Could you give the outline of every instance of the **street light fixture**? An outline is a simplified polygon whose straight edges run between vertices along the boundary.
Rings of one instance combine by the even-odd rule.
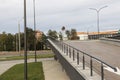
[[[94,8],[90,8],[88,9],[95,10],[97,13],[97,22],[98,34],[98,40],[100,38],[99,31],[99,12],[104,8],[108,7],[109,6],[104,6],[98,9]]]
[[[37,62],[37,58],[36,51],[36,23],[35,10],[35,0],[33,0],[33,4],[34,14],[34,36],[35,36],[34,40],[34,44],[35,56],[35,62]]]
[[[27,43],[26,30],[27,23],[26,16],[26,0],[24,0],[24,80],[28,80],[27,67]]]

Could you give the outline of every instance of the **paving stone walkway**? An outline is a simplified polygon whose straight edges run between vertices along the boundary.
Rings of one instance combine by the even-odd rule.
[[[70,80],[66,73],[62,68],[61,64],[57,61],[53,60],[49,61],[43,61],[43,68],[45,76],[45,80]]]

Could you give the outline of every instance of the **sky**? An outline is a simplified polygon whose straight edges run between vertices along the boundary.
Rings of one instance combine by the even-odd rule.
[[[36,14],[36,29],[42,31],[46,33],[50,29],[58,31],[58,32],[61,31],[62,26],[66,26],[66,30],[75,29],[79,32],[82,31],[86,32],[87,31],[91,32],[95,31],[96,33],[97,29],[97,12],[94,10],[88,9],[91,8],[100,9],[101,7],[108,6],[100,11],[99,13],[100,19],[100,31],[113,30],[119,30],[120,28],[120,9],[119,4],[120,6],[120,0],[35,0]],[[23,15],[24,7],[23,2],[24,0],[0,0],[0,33],[2,33],[4,31],[8,33],[13,33],[13,34],[18,32],[18,22],[20,22],[20,29],[22,33],[24,30],[24,24]],[[27,1],[26,6],[27,4],[27,27],[33,28],[34,30],[34,21],[33,4],[33,0],[26,0]]]

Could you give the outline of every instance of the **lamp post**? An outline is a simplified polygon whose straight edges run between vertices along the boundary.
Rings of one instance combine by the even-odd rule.
[[[35,36],[34,40],[34,44],[35,56],[35,62],[37,62],[37,58],[36,51],[36,23],[35,10],[35,0],[33,0],[33,4],[34,14],[34,36]]]
[[[19,41],[19,53],[21,57],[20,49],[21,51],[21,44],[20,33],[20,21],[22,21],[22,19],[18,21],[18,31],[19,35],[18,33]]]
[[[97,13],[97,23],[98,35],[98,40],[100,38],[99,31],[100,33],[99,26],[99,12],[104,8],[108,7],[109,6],[104,6],[98,9],[94,8],[90,8],[88,9],[95,10]]]
[[[26,16],[26,0],[24,0],[24,80],[28,80],[27,67],[27,43],[26,30],[27,23]]]

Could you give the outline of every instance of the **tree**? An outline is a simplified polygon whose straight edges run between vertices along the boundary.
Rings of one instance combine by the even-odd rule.
[[[70,30],[66,30],[66,33],[68,40],[76,40],[80,38],[77,36],[77,33],[76,29],[71,29],[71,32]]]
[[[55,30],[51,31],[53,30],[49,30],[47,34],[48,36],[56,39],[58,38],[57,33]]]
[[[12,34],[8,33],[7,35],[6,44],[6,49],[7,51],[11,51],[15,50],[14,46],[15,48],[14,43],[14,36]]]
[[[6,34],[8,33],[2,32],[4,33],[0,34],[0,51],[15,51],[16,49],[16,47],[17,49],[19,45],[18,42],[18,33],[17,33],[14,35],[10,33]],[[36,38],[35,35],[35,31],[34,33],[33,29],[27,27],[26,29],[27,35],[27,49],[30,50],[34,50],[34,38]],[[36,48],[38,49],[36,50],[43,49],[45,47],[47,46],[45,46],[47,37],[43,34],[42,33],[42,38],[41,36],[40,40],[35,39],[37,40],[36,43],[37,41],[36,46],[40,46]],[[20,44],[22,51],[24,48],[24,33],[20,33],[20,39],[21,43],[20,41],[21,44]],[[52,34],[55,38],[57,33],[56,31],[52,31]],[[53,35],[54,32],[55,35]],[[16,44],[17,42],[17,46]]]
[[[118,31],[118,34],[120,34],[120,28]]]
[[[60,40],[63,40],[63,36],[61,32],[59,32],[59,36]]]
[[[26,29],[27,41],[27,49],[30,50],[34,50],[34,40],[35,36],[33,35],[35,35],[33,29],[27,27]],[[21,46],[21,49],[24,49],[24,33],[20,33],[21,39],[20,37],[21,41],[21,45],[20,43]]]
[[[0,33],[0,51],[12,51],[15,49],[14,46],[15,48],[14,43],[14,36],[13,35],[9,33],[7,35],[4,31],[1,35]]]
[[[1,51],[6,51],[7,44],[6,46],[7,35],[4,31],[0,36],[0,46],[1,50],[0,48]]]
[[[65,29],[64,25],[61,29],[63,32]]]
[[[71,29],[71,40],[77,40],[78,38],[76,29]]]
[[[42,50],[47,49],[47,43],[46,45],[47,41],[46,43],[47,38],[45,34],[42,34],[42,35],[37,42],[37,50],[40,50],[38,49]]]
[[[71,38],[71,32],[68,30],[66,30],[66,34],[69,41]]]
[[[27,27],[26,29],[27,39],[27,44],[28,50],[34,50],[34,40],[35,36],[34,31],[30,28]]]

